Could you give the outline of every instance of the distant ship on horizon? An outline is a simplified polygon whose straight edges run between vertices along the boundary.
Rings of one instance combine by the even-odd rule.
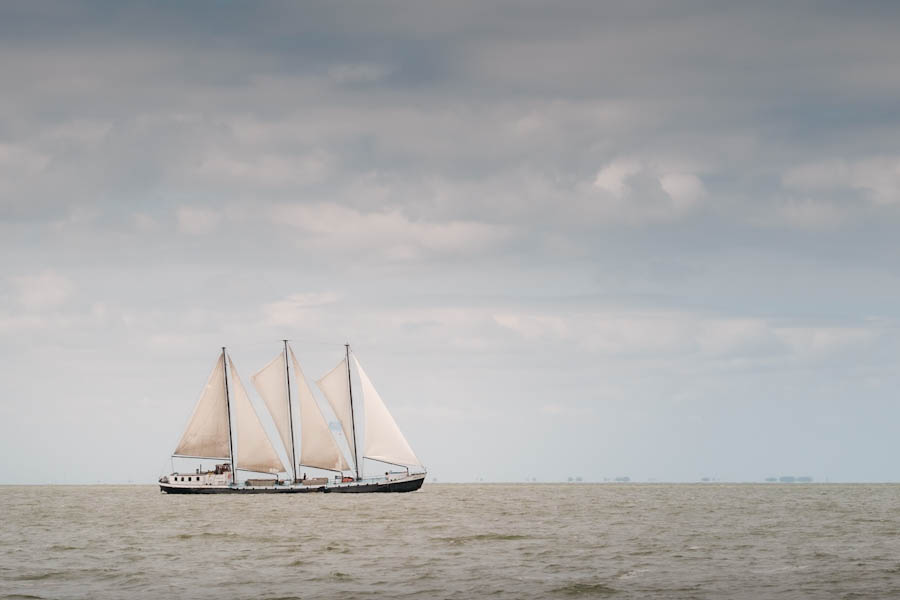
[[[352,356],[361,385],[365,439],[360,449],[352,386],[350,346],[345,344],[345,356],[338,365],[316,382],[337,417],[348,446],[352,467],[337,442],[303,374],[301,366],[285,339],[283,351],[250,378],[263,400],[285,449],[291,468],[285,468],[246,392],[231,358],[223,348],[172,458],[211,460],[216,464],[212,470],[195,469],[192,473],[175,471],[159,478],[160,491],[171,494],[340,492],[350,493],[415,491],[422,486],[427,473],[356,358]],[[365,459],[405,469],[376,476],[364,477]],[[296,453],[292,399],[291,370],[293,371],[299,409],[300,453]],[[334,472],[334,477],[298,478],[298,466]],[[235,474],[240,471],[262,475],[239,482]],[[283,472],[291,476],[289,481],[279,477]]]

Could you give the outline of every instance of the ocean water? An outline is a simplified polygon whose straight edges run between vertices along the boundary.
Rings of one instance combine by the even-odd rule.
[[[405,494],[254,496],[165,496],[154,486],[58,486],[0,487],[0,598],[462,598],[900,598],[900,485],[554,484],[426,484],[421,491]]]

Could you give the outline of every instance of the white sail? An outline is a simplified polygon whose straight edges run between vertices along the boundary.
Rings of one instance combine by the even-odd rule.
[[[228,426],[228,412],[225,392],[224,365],[224,353],[219,358],[196,405],[192,416],[174,453],[176,455],[209,458],[227,459],[231,457]]]
[[[235,421],[234,426],[235,440],[237,448],[236,455],[236,468],[252,471],[276,473],[286,471],[283,464],[272,445],[238,375],[233,363],[229,356],[230,378],[230,389],[234,410]]]
[[[290,402],[287,384],[287,375],[285,357],[283,351],[258,372],[251,376],[251,380],[265,403],[272,417],[291,464],[295,464],[295,459],[293,451]]]
[[[354,355],[354,358],[362,386],[365,416],[365,447],[364,456],[371,459],[404,465],[421,465],[419,461],[374,387]]]
[[[290,350],[291,357],[297,384],[297,395],[300,412],[301,442],[300,463],[307,466],[340,471],[349,470],[349,466],[343,454],[339,448],[317,403],[308,385],[301,368],[292,350]]]
[[[352,408],[350,400],[350,392],[347,360],[343,359],[335,368],[319,380],[316,383],[325,396],[340,422],[347,441],[353,462],[356,463],[356,452],[353,433],[352,414]]]

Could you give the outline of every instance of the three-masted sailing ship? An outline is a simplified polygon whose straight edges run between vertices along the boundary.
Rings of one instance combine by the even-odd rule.
[[[316,382],[337,418],[348,449],[349,461],[338,443],[309,386],[294,352],[285,339],[282,352],[250,378],[273,422],[291,466],[286,468],[268,435],[242,383],[231,358],[224,346],[173,455],[173,472],[158,479],[161,491],[167,493],[294,493],[331,492],[350,493],[415,491],[423,485],[426,472],[349,346],[345,344],[345,355],[338,365]],[[202,465],[192,472],[177,472],[174,468],[174,457],[213,462],[213,468],[204,470]],[[351,357],[362,389],[362,406],[355,406],[351,370]],[[366,476],[364,469],[365,460],[390,466],[383,474]],[[332,476],[307,478],[303,468],[332,472]],[[300,445],[295,444],[295,421],[299,421]],[[252,475],[241,480],[236,475],[241,472]],[[293,406],[294,395],[299,409],[296,415]],[[363,413],[362,429],[357,415]]]

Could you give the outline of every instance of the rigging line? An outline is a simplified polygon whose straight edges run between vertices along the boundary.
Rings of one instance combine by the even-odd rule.
[[[172,454],[171,458],[199,459],[202,460],[219,460],[228,461],[231,459],[228,457],[223,457],[201,456],[184,455],[176,454]]]
[[[343,470],[325,468],[323,467],[319,467],[308,465],[301,463],[300,462],[299,466],[313,469],[324,470],[331,472],[338,473],[343,473]]]
[[[170,458],[166,461],[164,463],[163,471],[160,471],[161,474],[165,474],[166,475],[170,474],[174,472],[174,463],[173,458],[171,455]],[[168,464],[171,469],[172,470],[167,473],[163,473],[166,467]]]
[[[376,458],[365,456],[363,458],[394,466],[402,467],[408,470],[412,467],[420,467],[425,468],[424,465],[416,464],[411,465],[392,462]]]
[[[276,343],[281,344],[286,338],[288,342],[294,342],[306,345],[339,346],[343,345],[333,340],[327,340],[311,339],[301,335],[299,336],[268,340],[252,341],[238,341],[233,343],[228,346],[229,350],[233,348],[254,347]],[[339,337],[334,338],[339,340]]]
[[[321,340],[312,340],[300,337],[288,341],[292,341],[302,347],[327,348],[331,348],[342,345],[338,342]]]

